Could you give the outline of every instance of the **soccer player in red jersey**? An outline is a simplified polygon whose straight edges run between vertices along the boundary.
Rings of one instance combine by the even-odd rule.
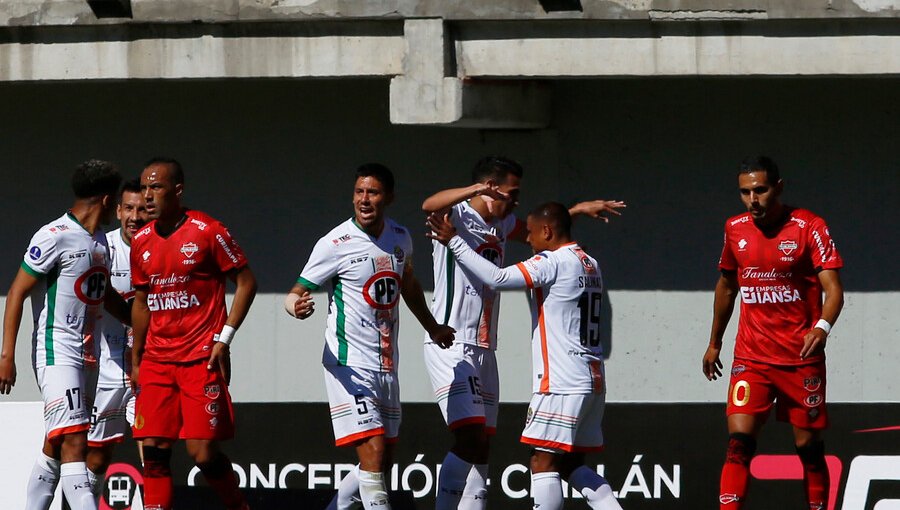
[[[132,312],[133,332],[133,365],[132,380],[136,387],[134,438],[144,441],[144,509],[149,510],[168,510],[172,508],[171,447],[176,440],[184,438],[188,452],[208,483],[228,509],[248,509],[231,467],[231,462],[220,450],[219,441],[232,438],[234,433],[232,404],[228,390],[230,375],[229,346],[235,332],[246,316],[256,292],[256,281],[241,250],[223,224],[203,213],[187,209],[181,205],[185,177],[180,164],[173,159],[155,158],[147,164],[141,175],[141,188],[151,222],[132,237],[131,261],[135,298]],[[237,283],[231,311],[226,314],[225,293],[225,278]]]
[[[777,165],[768,157],[747,158],[741,165],[738,180],[742,201],[749,212],[730,218],[725,225],[725,242],[719,265],[721,275],[716,286],[710,342],[702,361],[703,372],[709,381],[722,377],[720,355],[722,340],[737,294],[741,294],[741,307],[726,412],[730,437],[722,473],[719,499],[721,510],[740,509],[746,497],[750,462],[755,452],[758,435],[773,405],[778,419],[792,423],[796,449],[802,463],[808,508],[814,510],[827,509],[829,486],[822,431],[827,427],[825,349],[826,339],[843,306],[843,291],[838,271],[843,265],[824,220],[807,210],[784,205],[781,201],[783,186]]]

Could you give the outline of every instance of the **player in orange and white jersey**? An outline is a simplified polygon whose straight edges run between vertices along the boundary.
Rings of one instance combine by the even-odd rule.
[[[442,462],[436,501],[437,510],[479,510],[485,508],[487,497],[487,479],[490,438],[495,433],[499,400],[499,378],[495,353],[497,346],[497,328],[501,293],[479,281],[474,281],[458,265],[453,253],[440,243],[433,241],[433,257],[434,291],[431,310],[435,317],[456,330],[454,345],[444,350],[426,338],[424,348],[426,366],[440,410],[454,437],[454,443]],[[526,242],[526,225],[512,213],[517,206],[523,169],[517,162],[501,156],[488,156],[479,160],[472,170],[472,185],[439,191],[425,200],[422,207],[426,213],[447,215],[460,237],[477,253],[496,266],[502,266],[507,240]],[[617,215],[624,202],[596,200],[578,203],[568,211],[573,215],[585,215],[606,220],[605,214]]]
[[[533,379],[533,395],[521,441],[535,448],[531,459],[532,475],[532,492],[536,509],[561,509],[563,502],[561,476],[581,492],[591,508],[607,510],[620,509],[607,481],[584,465],[584,453],[602,450],[603,440],[601,425],[605,404],[605,384],[599,326],[602,286],[602,278],[596,261],[571,239],[571,215],[564,205],[551,202],[540,206],[527,217],[527,239],[536,254],[526,261],[501,269],[477,254],[457,233],[447,217],[430,216],[428,222],[432,232],[428,236],[446,245],[452,252],[459,265],[480,281],[494,289],[531,288]]]

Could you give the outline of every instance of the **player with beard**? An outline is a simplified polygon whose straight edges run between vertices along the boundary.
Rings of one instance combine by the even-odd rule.
[[[720,509],[739,510],[746,499],[750,464],[756,449],[757,437],[773,406],[778,420],[792,423],[794,442],[804,471],[804,486],[809,510],[827,509],[830,482],[824,455],[822,432],[827,426],[825,345],[827,337],[843,306],[843,290],[838,271],[842,266],[842,261],[823,219],[807,210],[783,205],[781,199],[784,185],[776,163],[767,157],[754,157],[742,162],[738,176],[740,195],[747,212],[729,219],[725,224],[725,241],[719,264],[721,274],[715,289],[714,310],[709,345],[702,359],[702,370],[708,381],[722,377],[720,355],[722,341],[737,295],[741,294],[741,307],[727,402],[728,446],[720,483]]]
[[[62,482],[63,494],[73,510],[97,509],[97,504],[92,493],[85,461],[91,407],[93,403],[97,369],[99,326],[104,308],[124,322],[129,322],[127,305],[109,283],[110,262],[106,236],[99,226],[110,223],[121,178],[114,164],[98,160],[89,160],[76,168],[71,182],[76,199],[68,212],[42,227],[34,234],[21,266],[7,294],[0,366],[0,394],[8,394],[16,381],[15,350],[25,299],[30,295],[35,326],[32,338],[34,370],[44,403],[46,435],[42,453],[35,463],[27,485],[26,510],[45,510],[50,507],[57,484]]]
[[[329,302],[323,358],[324,370],[336,445],[355,447],[359,460],[358,466],[341,481],[338,491],[328,508],[348,509],[361,502],[364,509],[390,509],[384,474],[392,461],[392,452],[398,437],[401,414],[397,373],[399,317],[399,300],[400,296],[434,342],[446,348],[453,340],[453,328],[438,324],[428,309],[421,286],[414,274],[412,264],[413,245],[408,230],[385,216],[385,210],[394,200],[394,177],[389,169],[379,164],[366,164],[357,169],[353,196],[354,216],[336,227],[318,241],[285,302],[286,311],[298,319],[308,318],[314,310],[310,292],[323,288],[328,291]]]

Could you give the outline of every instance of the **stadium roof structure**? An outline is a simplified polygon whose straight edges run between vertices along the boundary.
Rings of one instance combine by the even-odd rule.
[[[900,0],[493,0],[424,1],[382,0],[3,0],[0,4],[0,81],[171,79],[358,78],[379,77],[390,79],[390,115],[393,123],[489,128],[531,128],[547,126],[552,95],[544,80],[567,78],[693,76],[895,76],[900,73]]]

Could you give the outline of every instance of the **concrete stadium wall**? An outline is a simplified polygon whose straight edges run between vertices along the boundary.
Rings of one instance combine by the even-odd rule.
[[[781,164],[787,183],[786,202],[811,208],[826,218],[848,266],[841,272],[848,295],[845,311],[829,342],[830,399],[840,401],[897,401],[900,380],[892,366],[900,353],[900,332],[893,316],[900,304],[900,275],[893,269],[899,249],[896,231],[900,166],[892,151],[900,132],[900,89],[896,78],[755,79],[751,78],[552,80],[553,119],[549,130],[482,131],[389,124],[388,80],[253,80],[42,82],[0,83],[0,155],[2,235],[0,289],[6,290],[33,230],[69,206],[68,178],[75,164],[93,156],[117,161],[128,174],[137,174],[144,160],[160,153],[180,158],[187,171],[187,203],[225,221],[245,248],[261,284],[260,295],[236,341],[234,395],[241,402],[324,400],[319,366],[324,312],[302,324],[282,312],[281,301],[318,237],[351,214],[350,191],[353,168],[364,161],[381,161],[396,170],[399,197],[391,216],[421,232],[420,201],[439,188],[465,184],[471,164],[483,154],[507,154],[527,167],[520,213],[549,198],[566,202],[598,197],[622,199],[630,204],[623,216],[607,225],[584,219],[577,221],[576,235],[600,261],[609,287],[611,355],[607,368],[611,401],[718,402],[725,395],[725,382],[706,383],[698,369],[707,338],[723,220],[741,209],[735,187],[735,167],[743,156],[766,152]],[[522,294],[507,294],[501,317],[501,399],[514,402],[528,399],[528,314]],[[428,401],[432,399],[421,361],[421,330],[406,312],[401,336],[403,400]],[[25,330],[19,351],[20,382],[10,400],[39,399],[29,368]],[[414,261],[419,279],[430,289],[430,245],[417,237]],[[523,246],[509,251],[509,263],[528,254]]]

